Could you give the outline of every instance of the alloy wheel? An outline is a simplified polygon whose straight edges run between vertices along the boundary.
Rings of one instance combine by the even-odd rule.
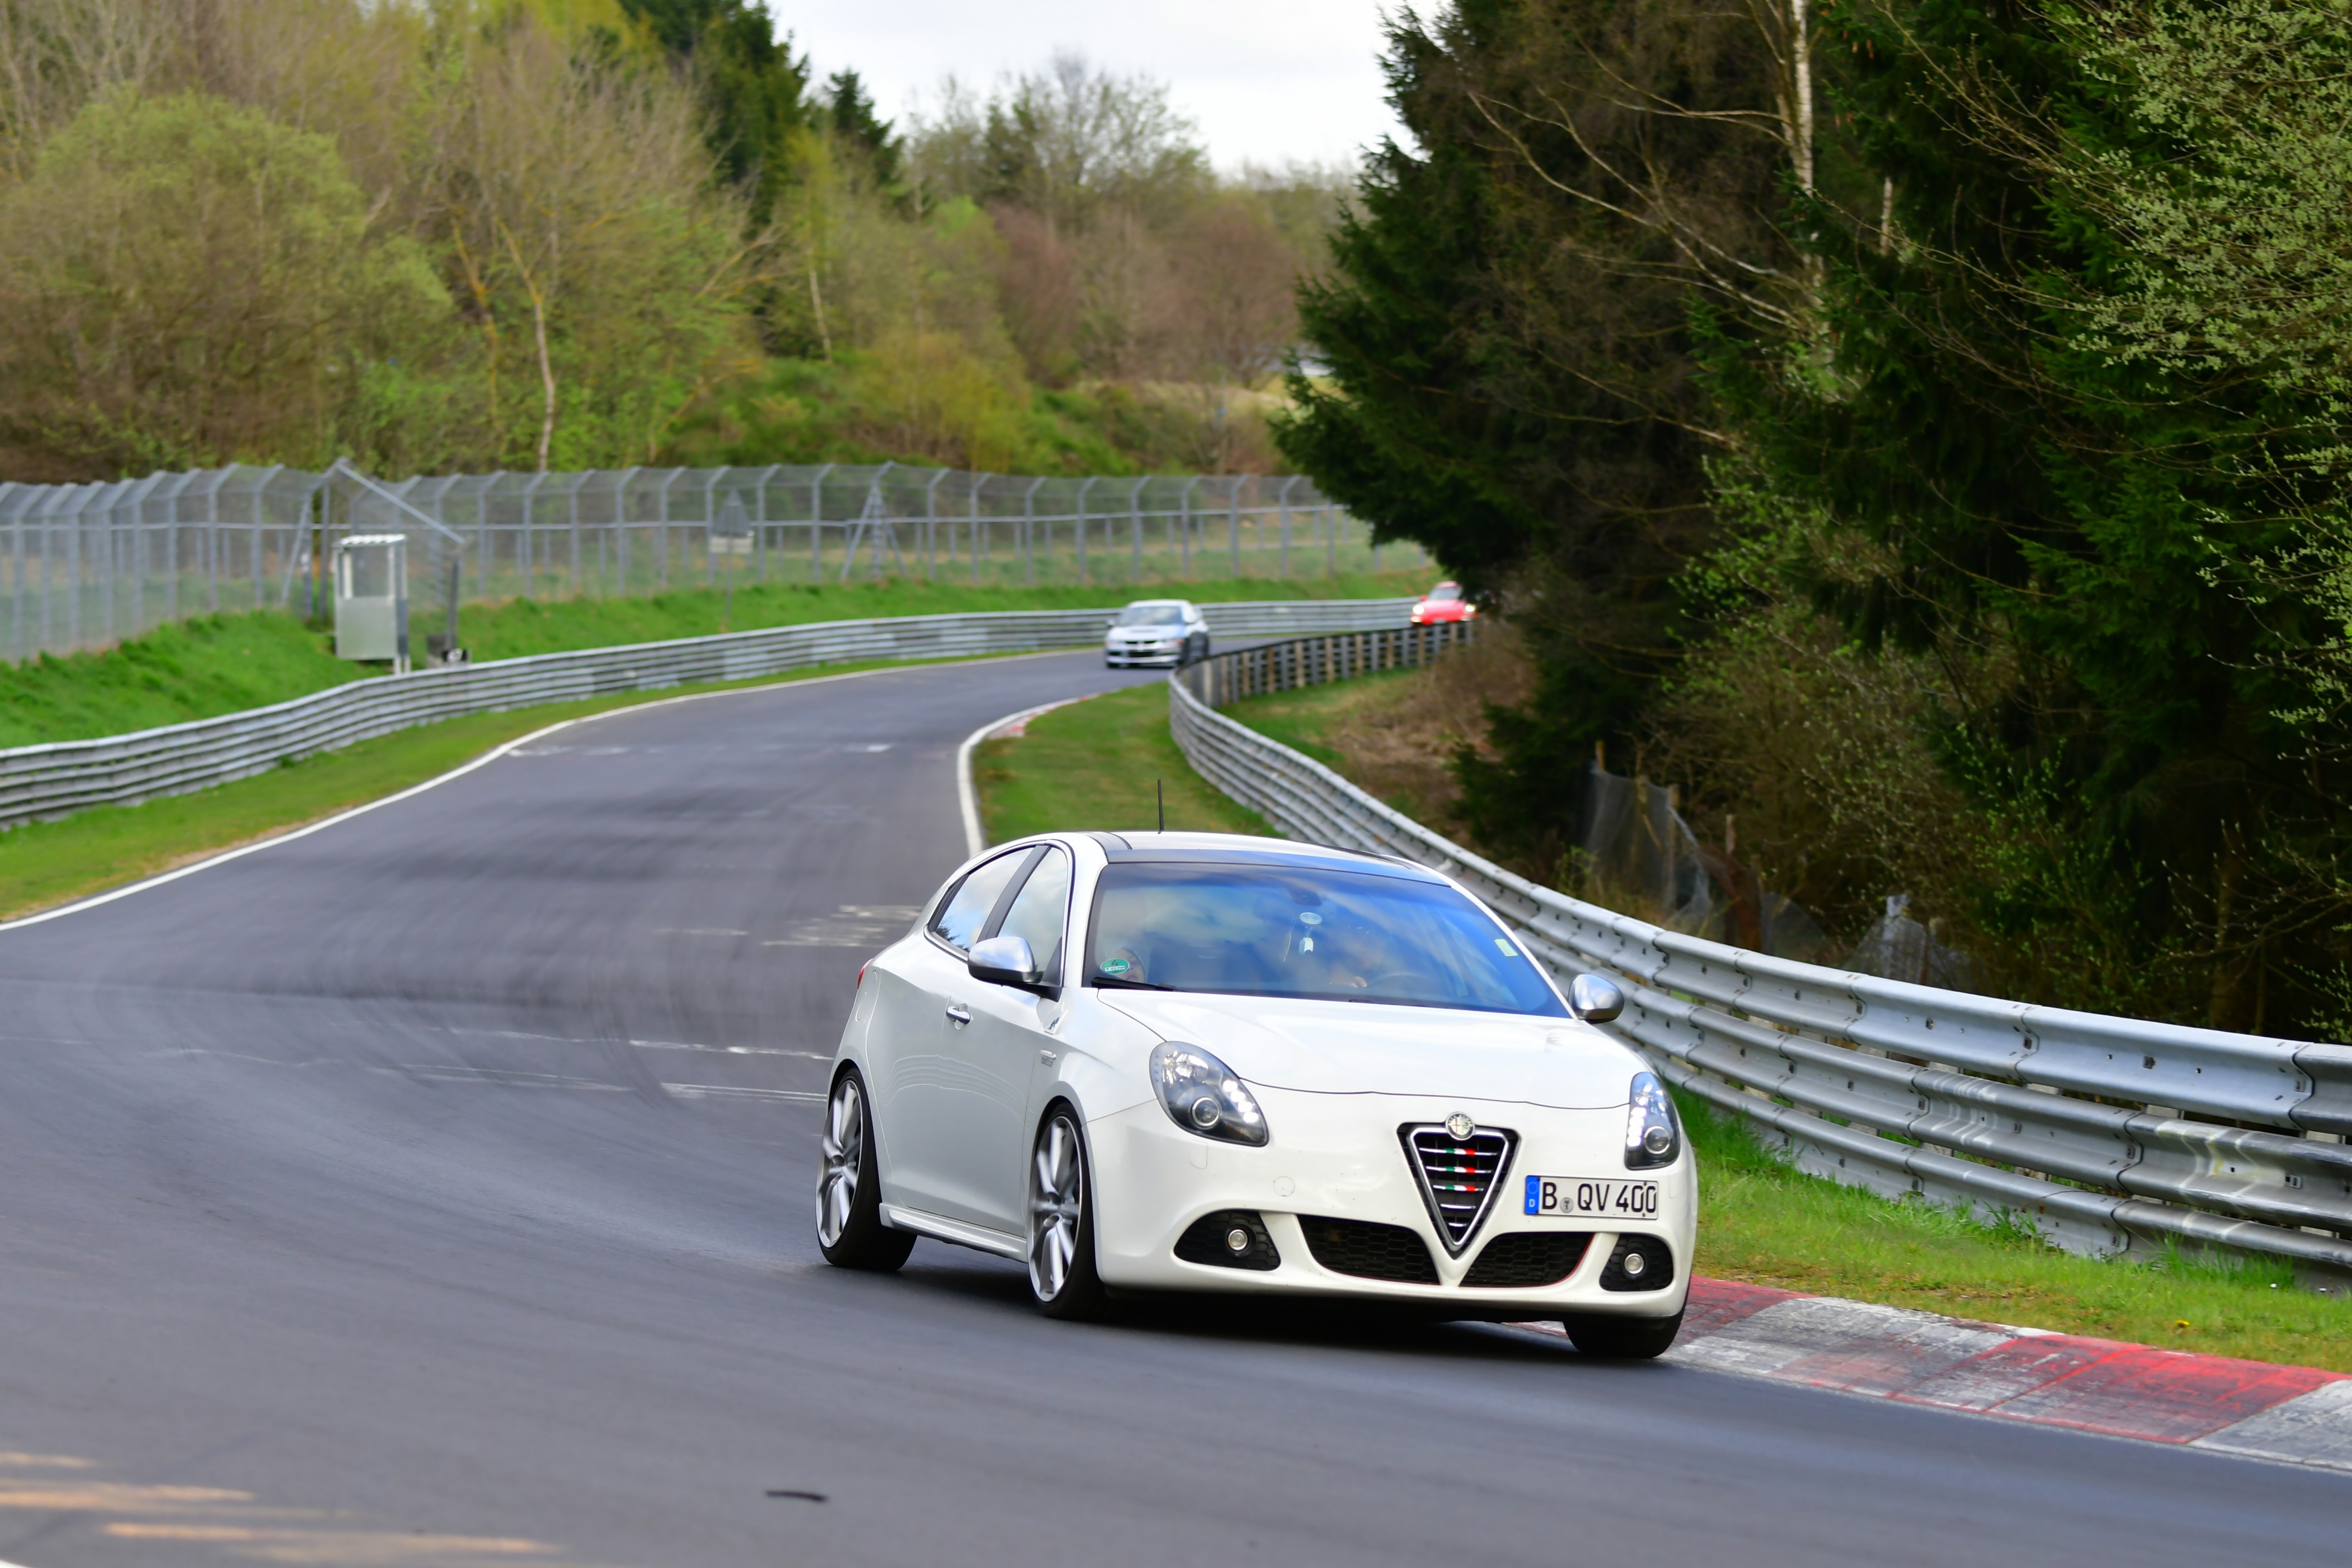
[[[1060,1297],[1068,1283],[1079,1244],[1084,1203],[1084,1166],[1078,1132],[1067,1113],[1055,1113],[1041,1134],[1034,1150],[1031,1173],[1029,1270],[1033,1291],[1039,1301],[1049,1302]]]
[[[860,1085],[856,1077],[845,1073],[837,1082],[828,1100],[826,1125],[821,1145],[822,1166],[816,1197],[818,1227],[821,1241],[829,1248],[839,1244],[849,1225],[854,1210],[863,1167],[865,1119]]]

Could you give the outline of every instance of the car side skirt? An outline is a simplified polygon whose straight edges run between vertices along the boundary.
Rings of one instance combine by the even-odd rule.
[[[886,1225],[954,1245],[958,1245],[1019,1260],[1028,1256],[1025,1239],[968,1223],[886,1202],[880,1205],[881,1218]]]

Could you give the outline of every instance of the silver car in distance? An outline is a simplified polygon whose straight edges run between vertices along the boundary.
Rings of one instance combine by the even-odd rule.
[[[1024,1260],[1037,1305],[1056,1317],[1096,1315],[1114,1292],[1223,1291],[1375,1301],[1454,1319],[1562,1319],[1580,1349],[1603,1355],[1655,1356],[1680,1326],[1695,1239],[1696,1169],[1670,1097],[1637,1055],[1597,1028],[1624,1004],[1607,979],[1580,975],[1565,998],[1507,927],[1444,876],[1399,861],[1272,840],[1203,833],[1046,834],[987,852],[946,882],[915,928],[865,966],[832,1071],[815,1212],[824,1255],[840,1267],[896,1270],[920,1235]]]
[[[1211,643],[1205,616],[1192,602],[1177,599],[1132,601],[1121,610],[1105,633],[1104,649],[1107,667],[1155,666],[1181,667],[1210,657]]]

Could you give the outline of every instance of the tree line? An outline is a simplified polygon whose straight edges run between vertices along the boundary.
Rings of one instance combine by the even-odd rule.
[[[1526,632],[1538,695],[1493,715],[1486,744],[1457,758],[1470,831],[1531,870],[1574,879],[1580,777],[1595,758],[1679,785],[1699,831],[1852,936],[1898,891],[1977,958],[1988,990],[2237,1030],[2340,1037],[2351,1024],[2345,706],[2352,531],[2347,528],[2347,227],[2352,225],[2352,11],[2338,0],[1463,0],[1391,28],[1388,79],[1411,140],[1377,151],[1335,239],[1336,269],[1304,288],[1304,329],[1332,374],[1296,377],[1283,447],[1339,500],[1436,550]]]
[[[935,113],[902,128],[882,121],[853,66],[821,76],[755,0],[0,0],[0,464],[11,478],[81,477],[241,460],[315,464],[340,451],[387,472],[894,457],[992,468],[1263,467],[1277,460],[1264,430],[1280,355],[1296,330],[1292,282],[1313,264],[1340,181],[1323,170],[1219,178],[1160,86],[1064,60],[984,90],[944,83]]]

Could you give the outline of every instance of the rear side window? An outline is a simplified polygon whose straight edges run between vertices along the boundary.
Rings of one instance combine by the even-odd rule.
[[[942,904],[927,929],[958,951],[966,951],[979,939],[999,900],[1034,851],[1024,848],[994,858],[971,870]]]

